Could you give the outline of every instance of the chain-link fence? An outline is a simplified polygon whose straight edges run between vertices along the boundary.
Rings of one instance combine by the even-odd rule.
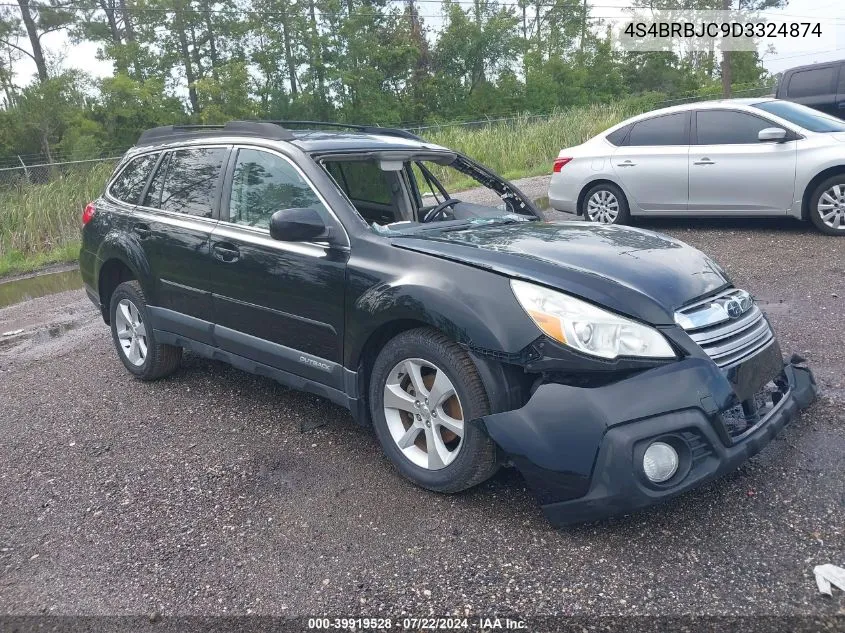
[[[47,163],[28,165],[23,162],[20,166],[0,167],[0,189],[32,184],[43,184],[65,176],[83,174],[88,172],[96,165],[106,164],[114,166],[119,159],[118,155],[109,157],[83,160]]]

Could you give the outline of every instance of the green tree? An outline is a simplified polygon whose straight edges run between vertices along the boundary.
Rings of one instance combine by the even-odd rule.
[[[101,126],[103,137],[100,144],[105,148],[124,148],[134,144],[141,132],[146,129],[162,125],[184,122],[187,116],[180,100],[174,96],[165,95],[163,79],[153,78],[140,81],[125,74],[118,73],[114,77],[103,79],[99,85],[99,97],[92,105],[92,117]]]
[[[83,83],[88,79],[81,73],[77,72],[66,72],[57,76],[24,88],[19,95],[16,111],[18,119],[21,145],[30,147],[37,146],[49,162],[53,162],[53,151],[60,147],[67,130],[87,107]]]
[[[434,55],[436,72],[443,80],[447,77],[456,79],[467,98],[484,83],[495,80],[500,72],[513,66],[520,48],[517,29],[518,19],[512,8],[501,8],[497,3],[486,0],[476,0],[474,7],[464,11],[461,6],[448,0],[444,0],[444,11],[446,15],[446,24],[440,35]]]

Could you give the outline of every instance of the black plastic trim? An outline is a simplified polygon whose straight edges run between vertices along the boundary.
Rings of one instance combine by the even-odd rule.
[[[266,376],[290,388],[303,391],[324,397],[333,402],[350,410],[354,417],[358,418],[360,409],[356,398],[352,398],[342,391],[321,383],[245,357],[196,340],[188,337],[164,330],[154,329],[156,340],[160,343],[183,347],[203,357],[225,362],[238,369],[257,375]]]
[[[291,131],[271,122],[263,121],[231,121],[223,125],[174,125],[162,126],[146,130],[141,135],[136,145],[140,146],[158,144],[189,139],[205,138],[216,135],[255,137],[273,140],[293,141],[295,137]]]

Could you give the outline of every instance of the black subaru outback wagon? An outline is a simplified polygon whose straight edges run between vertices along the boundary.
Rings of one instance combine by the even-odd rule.
[[[86,207],[80,265],[87,292],[110,325],[117,353],[128,371],[145,381],[161,378],[177,369],[184,349],[319,395],[348,408],[359,423],[372,425],[386,453],[403,475],[426,489],[450,493],[481,483],[505,463],[520,469],[553,524],[572,523],[629,511],[681,493],[733,469],[759,450],[816,395],[813,377],[796,356],[786,363],[767,319],[747,292],[734,287],[722,269],[702,253],[672,238],[635,228],[548,222],[516,187],[465,156],[400,130],[358,127],[303,129],[266,122],[234,122],[220,127],[165,127],[146,131],[121,162],[102,197]],[[457,194],[444,184],[458,182],[465,191]]]

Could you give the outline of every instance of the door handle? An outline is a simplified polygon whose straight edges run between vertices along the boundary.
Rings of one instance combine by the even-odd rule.
[[[212,249],[213,256],[220,261],[227,263],[236,262],[239,258],[240,253],[238,247],[233,244],[226,242],[217,242],[213,244]]]
[[[839,103],[838,106],[839,109],[845,109],[845,101],[843,101]]]
[[[629,160],[627,160],[623,162],[617,164],[618,167],[632,167],[637,165],[633,162]]]
[[[693,163],[696,165],[711,165],[715,164],[715,162],[706,157],[705,157],[700,160]]]
[[[149,225],[142,223],[138,223],[133,226],[133,231],[138,235],[140,239],[147,239],[151,234],[151,230]]]

